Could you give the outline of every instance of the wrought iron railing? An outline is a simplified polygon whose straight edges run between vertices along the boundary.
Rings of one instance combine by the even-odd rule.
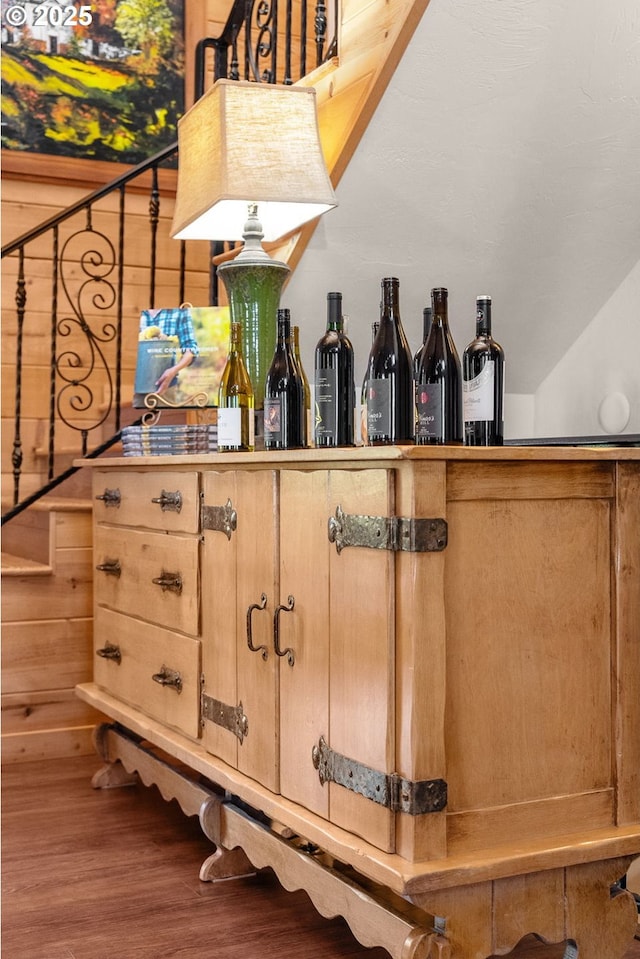
[[[126,407],[122,395],[122,357],[127,275],[135,271],[137,288],[145,275],[144,305],[153,308],[158,295],[161,207],[168,195],[163,186],[163,169],[175,167],[178,145],[174,143],[2,248],[4,284],[15,283],[15,396],[13,412],[2,410],[5,433],[13,421],[12,453],[13,494],[10,508],[2,515],[3,524],[74,474],[76,467],[59,468],[61,448],[67,458],[99,456],[119,441]],[[290,83],[306,75],[310,60],[315,68],[335,53],[335,40],[327,39],[327,10],[324,0],[317,0],[313,13],[313,35],[308,31],[308,0],[235,0],[221,36],[200,41],[195,56],[195,99],[203,94],[207,77]],[[41,271],[44,260],[48,265],[50,299],[47,398],[37,419],[46,424],[40,454],[45,482],[25,495],[23,489],[25,446],[34,455],[32,434],[27,441],[24,428],[33,418],[24,415],[28,374],[36,365],[26,354],[27,346],[45,333],[41,295],[32,306],[29,291],[37,266]],[[174,277],[175,287],[172,293],[163,280],[164,303],[189,299],[188,276],[194,273],[191,257],[202,259],[202,246],[177,241],[170,252],[174,264],[168,269],[165,248],[162,273]],[[136,234],[132,240],[128,235],[132,201],[137,204]],[[147,196],[146,225],[141,233],[139,210],[141,193]],[[209,303],[216,304],[215,270],[210,270]]]

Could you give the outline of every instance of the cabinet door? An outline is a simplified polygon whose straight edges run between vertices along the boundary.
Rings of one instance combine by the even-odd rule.
[[[205,506],[221,506],[230,501],[237,515],[237,526],[228,538],[224,532],[209,530],[204,531],[202,587],[202,618],[204,694],[228,706],[241,706],[247,722],[246,734],[241,741],[235,733],[211,720],[204,719],[203,740],[209,751],[277,793],[279,789],[277,738],[277,666],[273,646],[273,620],[277,597],[277,476],[271,471],[206,472],[203,483]],[[254,651],[248,646],[249,623]]]
[[[312,764],[312,750],[322,736],[332,750],[383,773],[394,772],[394,557],[390,551],[349,546],[339,553],[328,537],[328,521],[339,505],[345,513],[386,516],[393,512],[393,473],[384,469],[281,472],[280,517],[281,605],[292,595],[295,608],[280,615],[280,646],[292,648],[296,657],[292,667],[284,656],[280,665],[281,790],[284,795],[387,850],[393,850],[393,815],[388,809],[337,784],[322,785]]]

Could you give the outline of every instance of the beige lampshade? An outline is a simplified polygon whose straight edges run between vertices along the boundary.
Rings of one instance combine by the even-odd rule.
[[[179,167],[176,203],[171,235],[179,239],[235,240],[242,237],[249,203],[257,202],[265,241],[278,239],[338,204],[326,169],[318,132],[315,89],[222,79],[216,82],[178,122]]]

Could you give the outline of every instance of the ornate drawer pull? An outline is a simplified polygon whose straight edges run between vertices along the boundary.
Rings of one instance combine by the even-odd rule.
[[[121,503],[121,493],[119,488],[113,489],[105,488],[103,494],[98,495],[94,498],[99,501],[103,501],[106,507],[119,507]]]
[[[101,657],[115,662],[119,665],[121,662],[122,657],[120,647],[107,642],[106,646],[96,651],[97,655]]]
[[[182,579],[179,573],[170,573],[163,570],[161,576],[153,578],[151,582],[155,585],[159,585],[163,590],[170,590],[179,594],[182,592],[183,584]]]
[[[293,596],[289,594],[287,605],[279,605],[276,609],[274,615],[274,647],[276,654],[280,657],[286,656],[288,664],[293,668],[295,661],[295,651],[290,647],[283,650],[280,649],[279,632],[279,616],[281,611],[293,611],[295,601]]]
[[[180,491],[170,492],[163,489],[159,497],[152,498],[151,502],[155,504],[159,504],[162,511],[171,511],[180,512],[182,507],[182,495]]]
[[[109,575],[119,578],[121,574],[121,568],[119,560],[108,560],[103,563],[97,565],[95,570],[101,571]]]
[[[172,670],[165,665],[163,665],[158,673],[153,674],[152,677],[153,681],[163,686],[175,689],[177,693],[181,693],[183,684],[182,678],[179,672]]]
[[[266,661],[268,657],[268,648],[264,645],[254,646],[252,636],[252,614],[254,610],[265,610],[267,602],[267,596],[262,592],[259,604],[254,603],[249,606],[247,610],[246,620],[247,642],[248,648],[253,652],[262,652],[262,658]]]

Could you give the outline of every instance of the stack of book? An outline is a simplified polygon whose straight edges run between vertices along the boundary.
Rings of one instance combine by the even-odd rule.
[[[158,425],[152,426],[136,425],[122,428],[122,445],[125,456],[169,455],[215,452],[217,448],[217,426],[211,424],[193,425]]]

